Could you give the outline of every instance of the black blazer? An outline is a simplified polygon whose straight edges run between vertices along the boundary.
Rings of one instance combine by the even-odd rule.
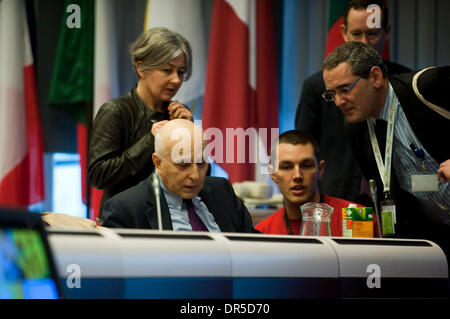
[[[440,163],[450,158],[449,121],[425,105],[416,97],[411,85],[414,72],[388,77],[399,100],[403,110],[414,133],[432,157]],[[419,203],[413,195],[400,189],[394,170],[391,176],[391,190],[396,203],[397,219],[396,232],[399,237],[422,238],[433,240],[440,245],[443,250],[449,252],[450,232],[450,227],[438,223],[432,220],[422,211]],[[383,185],[378,171],[371,144],[366,121],[358,123],[351,124],[346,121],[344,127],[354,154],[367,181],[372,178],[376,180],[379,200],[383,198]],[[382,156],[384,156],[386,133],[386,122],[377,122],[376,132]],[[439,105],[450,110],[448,103]],[[450,72],[450,67],[446,67],[446,71]],[[446,95],[445,90],[440,95]]]
[[[137,185],[109,199],[105,204],[103,213],[104,219],[102,226],[108,227],[131,228],[158,229],[156,209],[156,203],[154,191],[151,182],[151,176]],[[236,195],[229,181],[223,178],[213,177],[206,177],[204,186],[198,195],[205,204],[217,223],[222,232],[240,232],[244,233],[257,232],[253,227],[252,219],[247,209]],[[170,214],[166,200],[161,189],[161,207],[163,230],[173,230]]]

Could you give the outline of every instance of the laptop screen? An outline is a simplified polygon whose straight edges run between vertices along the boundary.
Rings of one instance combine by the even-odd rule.
[[[44,229],[39,214],[22,212],[7,210],[0,210],[0,298],[5,299],[49,299],[60,298],[60,291],[58,287],[58,279]]]

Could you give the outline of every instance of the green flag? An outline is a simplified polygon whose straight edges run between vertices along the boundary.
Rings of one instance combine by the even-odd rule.
[[[343,15],[345,11],[347,4],[348,0],[331,0],[330,3],[329,11],[328,32],[325,53],[325,57],[337,47],[345,42],[341,34],[340,25],[343,24],[344,19]]]
[[[49,97],[49,105],[69,113],[73,115],[77,121],[86,125],[87,121],[88,107],[92,105],[93,95],[93,72],[94,50],[94,9],[95,1],[89,0],[66,0],[65,9],[60,29],[60,33],[55,61],[51,81]]]

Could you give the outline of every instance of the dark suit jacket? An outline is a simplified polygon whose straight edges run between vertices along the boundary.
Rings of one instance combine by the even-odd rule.
[[[113,197],[106,202],[104,208],[104,221],[102,226],[108,227],[131,228],[158,229],[155,196],[150,177],[146,179],[137,185]],[[222,232],[257,232],[253,227],[252,219],[247,209],[235,194],[231,185],[226,179],[215,177],[206,177],[204,186],[198,195],[205,204],[217,223]],[[161,208],[163,229],[168,230],[173,230],[170,214],[166,200],[161,189]]]
[[[323,176],[319,182],[319,189],[323,192],[333,196],[364,204],[358,197],[358,194],[360,189],[361,171],[352,154],[352,151],[346,139],[343,127],[344,116],[340,109],[337,108],[334,102],[326,102],[321,96],[325,89],[322,72],[321,70],[305,80],[299,105],[297,109],[295,124],[296,129],[310,133],[318,142],[320,146],[321,159],[326,160],[326,168]],[[389,74],[411,72],[407,68],[397,64],[385,61]]]
[[[449,121],[423,104],[414,94],[411,83],[414,72],[389,77],[389,81],[398,97],[403,110],[414,133],[431,156],[440,163],[450,158]],[[394,171],[391,172],[391,189],[396,205],[397,217],[396,232],[399,237],[422,238],[433,240],[445,250],[449,252],[450,227],[438,223],[430,219],[428,215],[422,210],[420,205],[413,195],[400,189]],[[354,124],[345,122],[344,127],[348,137],[350,145],[364,174],[368,180],[372,178],[377,182],[378,198],[383,199],[383,185],[379,175],[371,144],[366,121]],[[382,123],[377,122],[376,132],[382,156],[384,157],[384,153],[386,138],[386,122]],[[450,109],[448,102],[439,106]],[[450,67],[446,67],[449,73]],[[441,92],[444,96],[447,92]]]

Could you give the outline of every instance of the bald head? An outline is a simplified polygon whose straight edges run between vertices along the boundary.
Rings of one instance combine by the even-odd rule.
[[[202,152],[205,144],[202,129],[189,120],[181,119],[175,119],[164,124],[156,134],[155,139],[155,153],[164,158],[171,156],[172,161],[176,163],[182,160],[186,160],[192,156],[198,157]]]
[[[188,199],[196,196],[203,186],[208,166],[207,158],[203,159],[204,142],[202,129],[190,121],[182,119],[176,119],[168,122],[161,127],[156,134],[155,139],[155,152],[152,157],[156,169],[167,189],[183,198]]]

